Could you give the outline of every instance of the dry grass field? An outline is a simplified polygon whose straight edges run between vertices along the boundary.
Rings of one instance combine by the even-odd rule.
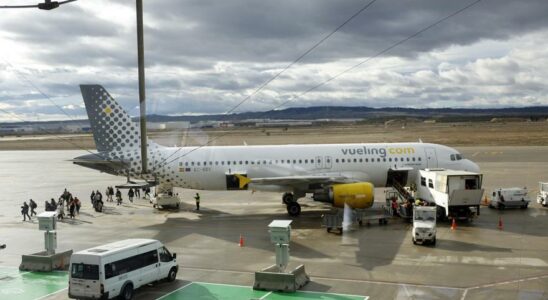
[[[149,132],[150,138],[165,146],[184,145],[241,145],[245,143],[249,145],[319,143],[362,143],[385,142],[408,142],[419,141],[443,144],[450,146],[548,146],[548,122],[515,122],[501,123],[479,122],[464,122],[462,123],[441,123],[427,124],[423,123],[393,124],[386,126],[382,124],[331,124],[323,126],[307,127],[273,128],[257,128],[253,127],[243,128],[195,129],[177,132]],[[73,149],[95,149],[94,143],[91,134],[74,134],[76,135],[5,137],[0,138],[0,150],[50,150]]]

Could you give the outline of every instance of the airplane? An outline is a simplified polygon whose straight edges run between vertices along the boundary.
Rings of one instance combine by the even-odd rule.
[[[155,181],[159,190],[171,190],[175,187],[202,190],[246,190],[276,192],[283,193],[282,201],[287,207],[288,215],[297,216],[302,212],[298,199],[312,193],[314,201],[324,202],[340,208],[347,206],[359,209],[371,207],[374,200],[374,188],[391,186],[396,182],[404,186],[415,180],[419,169],[441,168],[479,172],[479,166],[472,161],[463,157],[457,150],[443,145],[427,143],[372,143],[236,146],[164,147],[147,139],[148,174],[141,173],[140,131],[129,115],[101,85],[80,85],[82,95],[98,152],[77,157],[72,161],[76,164],[111,174]]]

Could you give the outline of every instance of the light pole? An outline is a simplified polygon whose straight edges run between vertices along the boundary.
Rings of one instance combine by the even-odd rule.
[[[146,108],[145,79],[144,56],[144,52],[143,23],[143,17],[142,0],[136,0],[137,28],[138,57],[138,67],[139,89],[140,118],[141,148],[142,174],[147,174],[147,139],[146,116]]]

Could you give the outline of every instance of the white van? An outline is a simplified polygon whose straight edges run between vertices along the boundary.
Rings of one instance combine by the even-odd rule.
[[[175,280],[179,266],[176,261],[176,254],[171,254],[160,241],[149,239],[128,239],[92,248],[74,253],[71,257],[68,294],[70,298],[81,299],[110,299],[118,296],[122,299],[132,299],[133,291],[143,285],[164,279],[171,281]]]
[[[528,195],[528,191],[526,187],[523,188],[515,187],[513,188],[501,188],[495,189],[492,193],[492,198],[489,207],[492,208],[502,209],[509,208],[522,208],[524,209],[528,207],[530,200]]]

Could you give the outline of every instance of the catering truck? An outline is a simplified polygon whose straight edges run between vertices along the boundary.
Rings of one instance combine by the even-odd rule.
[[[174,281],[177,275],[178,267],[175,253],[171,254],[165,246],[159,241],[150,239],[127,239],[77,252],[72,254],[70,262],[69,284],[68,293],[70,298],[81,299],[110,299],[116,297],[127,300],[132,299],[134,290],[144,285],[161,280]]]
[[[425,169],[420,171],[417,177],[415,198],[426,202],[430,205],[437,205],[437,219],[461,219],[472,220],[474,216],[480,214],[480,205],[484,191],[482,188],[482,174],[472,172],[446,169]]]

